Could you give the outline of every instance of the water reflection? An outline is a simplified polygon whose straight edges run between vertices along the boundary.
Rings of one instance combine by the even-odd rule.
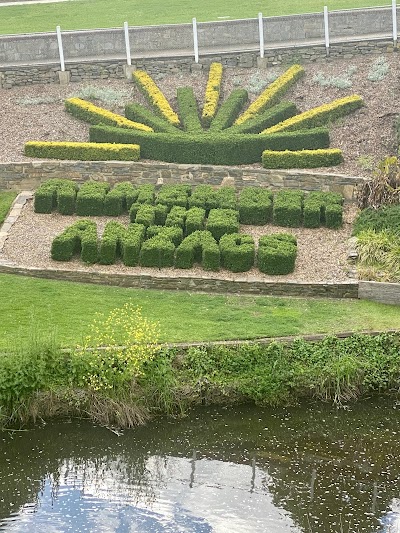
[[[3,531],[87,532],[230,532],[285,532],[352,533],[365,532],[400,533],[400,423],[396,404],[392,400],[367,405],[358,405],[347,411],[312,406],[285,410],[272,410],[249,407],[202,410],[183,420],[161,420],[148,426],[125,432],[120,438],[107,430],[84,423],[52,424],[28,432],[4,434],[0,446],[0,524]]]

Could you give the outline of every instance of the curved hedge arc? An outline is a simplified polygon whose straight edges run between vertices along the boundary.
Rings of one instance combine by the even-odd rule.
[[[184,87],[177,90],[178,115],[156,83],[148,73],[138,70],[133,73],[132,79],[144,94],[152,110],[134,103],[125,106],[125,117],[118,115],[77,98],[71,98],[66,101],[66,109],[75,116],[90,123],[90,140],[94,143],[104,143],[139,144],[141,157],[175,163],[230,165],[259,163],[265,150],[281,152],[314,151],[329,148],[329,136],[325,124],[355,110],[364,105],[361,97],[354,95],[337,100],[299,114],[294,103],[280,101],[284,95],[304,74],[304,69],[299,65],[293,65],[271,84],[242,112],[248,98],[247,91],[237,88],[220,104],[223,69],[221,63],[212,63],[203,102],[197,101],[192,88]],[[286,168],[290,166],[301,168],[338,165],[342,160],[342,152],[320,152],[316,154],[293,154],[290,163],[279,155],[262,158],[263,166],[267,168]],[[85,160],[92,159],[90,152],[80,151],[70,158]],[[27,142],[25,154],[43,158],[41,151],[31,149]],[[63,159],[63,151],[54,149],[45,157]],[[125,157],[121,151],[118,158]]]

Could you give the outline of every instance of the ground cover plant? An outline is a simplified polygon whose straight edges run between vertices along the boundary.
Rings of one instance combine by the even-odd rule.
[[[307,0],[300,3],[295,0],[289,0],[284,3],[274,0],[270,1],[266,11],[265,4],[259,0],[251,0],[245,3],[234,3],[223,0],[214,1],[206,0],[200,4],[192,0],[179,0],[161,3],[157,0],[149,0],[144,3],[137,0],[117,0],[113,5],[115,9],[110,10],[108,0],[84,0],[78,3],[57,3],[44,6],[40,5],[11,6],[2,8],[2,16],[0,20],[0,33],[5,34],[53,31],[57,24],[63,29],[122,27],[124,21],[128,20],[131,25],[148,25],[174,23],[189,23],[194,16],[201,21],[219,20],[221,17],[234,19],[247,18],[255,18],[260,11],[269,16],[316,12],[321,12],[321,3],[316,0]],[[344,9],[373,6],[388,5],[385,0],[335,0],[329,4],[330,9]]]
[[[222,104],[221,93],[223,68],[221,63],[213,62],[210,66],[203,102],[198,103],[192,87],[177,88],[177,114],[151,75],[142,70],[135,70],[132,76],[134,82],[147,101],[149,109],[137,104],[128,104],[125,109],[125,117],[76,97],[65,100],[65,110],[76,118],[91,123],[89,134],[90,144],[79,143],[73,147],[77,152],[76,159],[92,159],[90,146],[100,160],[109,159],[115,153],[115,159],[136,159],[140,156],[147,159],[179,163],[193,163],[223,165],[235,165],[261,162],[265,168],[307,168],[337,165],[344,160],[340,149],[329,149],[329,133],[326,125],[360,108],[363,104],[362,98],[356,94],[340,98],[298,114],[294,103],[281,101],[288,91],[306,73],[301,65],[293,65],[264,89],[255,100],[246,107],[248,96],[246,89],[234,89]],[[32,157],[75,158],[69,143],[61,143],[32,141],[25,144],[25,154]],[[124,155],[123,144],[138,150],[134,154]],[[96,150],[101,145],[104,151]]]
[[[13,202],[17,195],[17,193],[13,191],[3,191],[1,192],[0,193],[0,225],[3,223],[8,213]]]

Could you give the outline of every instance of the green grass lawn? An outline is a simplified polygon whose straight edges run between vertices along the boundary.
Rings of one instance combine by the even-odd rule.
[[[262,12],[264,16],[282,15],[309,12],[321,12],[325,2],[318,0],[305,0],[301,2],[297,0],[270,0],[266,2],[259,0],[248,0],[244,2],[234,2],[226,0],[204,0],[199,3],[195,0],[145,0],[116,0],[112,3],[108,0],[72,0],[68,2],[1,7],[0,28],[0,34],[9,34],[54,31],[57,24],[65,30],[113,27],[121,27],[124,21],[128,21],[130,25],[152,25],[172,23],[190,23],[194,16],[200,21],[210,21],[228,17],[232,19],[257,17],[258,12]],[[329,9],[347,9],[355,7],[363,7],[385,5],[389,4],[388,0],[332,0],[329,4]]]
[[[16,197],[17,193],[13,191],[9,191],[5,192],[1,192],[0,195],[0,226],[4,221],[8,213],[12,203]]]
[[[382,330],[400,327],[400,307],[384,305],[365,301],[280,298],[225,295],[190,294],[191,293],[131,289],[53,281],[0,274],[1,309],[0,314],[0,347],[8,347],[16,341],[29,341],[33,334],[45,337],[54,333],[58,341],[64,345],[80,342],[97,311],[106,312],[129,301],[141,307],[145,316],[160,323],[163,341],[167,342],[236,339],[319,333],[329,333],[352,330],[357,331],[372,329]]]

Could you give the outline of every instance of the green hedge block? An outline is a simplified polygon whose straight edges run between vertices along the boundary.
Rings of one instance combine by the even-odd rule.
[[[336,229],[340,228],[343,224],[343,208],[341,205],[332,203],[325,206],[325,226],[332,229]]]
[[[148,184],[144,185],[140,185],[137,189],[138,193],[135,202],[140,203],[154,205],[155,199],[155,186],[153,185]]]
[[[222,236],[226,234],[234,233],[238,233],[239,229],[238,212],[233,210],[227,209],[212,209],[209,214],[206,225],[206,228],[218,242]]]
[[[270,222],[272,218],[272,200],[273,196],[272,192],[264,188],[256,187],[247,187],[241,191],[239,201],[239,219],[241,224],[256,225],[264,225]]]
[[[231,92],[229,96],[221,105],[211,122],[209,130],[212,132],[222,131],[231,126],[241,111],[248,100],[248,92],[244,89],[236,89]]]
[[[60,235],[56,236],[52,243],[51,250],[51,256],[53,260],[60,261],[67,261],[71,260],[74,254],[80,254],[82,262],[93,263],[97,262],[98,256],[97,228],[95,222],[88,220],[79,220],[64,230]]]
[[[186,215],[187,211],[185,207],[178,206],[174,206],[168,214],[166,218],[165,225],[168,226],[177,226],[183,229],[185,227],[185,223]]]
[[[112,142],[108,143],[86,142],[78,142],[28,141],[24,147],[24,154],[29,157],[34,157],[50,159],[92,161],[120,160],[125,161],[138,161],[140,158],[140,147],[136,144],[124,143],[120,144]],[[114,128],[118,130],[123,128]]]
[[[342,209],[343,198],[340,194],[334,193],[314,191],[305,196],[303,212],[303,223],[305,227],[314,228],[324,225],[333,228],[339,228],[342,224]]]
[[[142,123],[147,125],[151,127],[154,131],[158,132],[169,133],[178,133],[180,130],[176,128],[171,124],[165,120],[155,114],[150,110],[141,105],[136,103],[135,103],[125,105],[125,117],[130,120],[136,122]]]
[[[110,191],[109,191],[104,200],[104,208],[103,206],[104,215],[109,216],[120,216],[123,212],[127,211],[127,197],[133,198],[135,194],[135,189],[133,185],[129,182],[123,182],[118,184]]]
[[[217,204],[217,207],[223,209],[230,209],[237,210],[237,198],[236,191],[235,187],[227,186],[223,186],[218,188],[215,192]]]
[[[262,236],[259,241],[257,256],[257,264],[260,271],[270,275],[284,275],[293,272],[295,266],[295,262],[297,254],[297,241],[295,236],[282,233],[284,234],[275,234]]]
[[[220,267],[220,253],[218,244],[209,231],[196,231],[195,232],[186,237],[178,247],[176,250],[175,265],[176,268],[187,269],[192,268],[195,263],[200,263],[205,270],[218,271]]]
[[[254,116],[243,123],[239,125],[234,125],[226,131],[230,133],[252,133],[257,134],[265,129],[273,126],[297,114],[298,111],[295,104],[290,102],[281,102],[281,103],[271,108],[266,109],[264,112]]]
[[[110,221],[105,227],[100,244],[99,257],[100,264],[112,264],[116,262],[117,257],[121,257],[123,262],[126,266],[136,266],[138,262],[141,245],[144,239],[145,229],[144,225],[134,224],[129,224],[127,227],[115,221]]]
[[[290,227],[298,227],[302,225],[302,213],[304,193],[302,191],[292,190],[283,190],[274,195],[273,210],[273,220],[275,225]]]
[[[198,107],[193,88],[188,87],[177,88],[177,102],[179,110],[179,115],[185,131],[196,133],[202,133],[203,131],[199,115]]]
[[[276,169],[283,168],[308,168],[325,167],[338,165],[343,162],[343,156],[341,150],[337,149],[303,149],[299,150],[289,150],[281,151],[265,150],[262,154],[262,164],[264,168]]]
[[[149,239],[154,237],[158,235],[163,238],[164,238],[173,242],[175,246],[179,246],[183,239],[183,232],[182,228],[175,226],[165,226],[155,225],[147,228],[146,233],[146,238]]]
[[[186,212],[185,229],[185,234],[188,235],[196,231],[203,230],[205,223],[206,213],[205,209],[198,207],[192,207]]]
[[[172,241],[167,239],[161,235],[157,235],[146,241],[142,244],[140,255],[140,265],[146,267],[155,267],[159,268],[168,267],[172,267],[174,264],[175,246]]]
[[[193,189],[192,193],[188,200],[189,207],[198,207],[206,210],[206,214],[211,210],[219,207],[216,191],[211,185],[199,185]]]
[[[34,200],[34,211],[38,213],[51,213],[56,207],[61,214],[70,215],[75,212],[76,196],[78,190],[77,186],[73,181],[64,179],[50,179],[41,184],[35,193]]]
[[[157,195],[156,199],[156,203],[163,204],[168,206],[169,210],[175,206],[187,207],[188,202],[188,198],[191,193],[191,188],[189,185],[180,184],[176,185],[166,185],[162,186]]]
[[[76,202],[76,213],[80,216],[99,216],[103,215],[103,210],[105,198],[110,188],[109,183],[99,182],[93,182],[89,181],[89,182],[84,183],[78,192]]]
[[[255,250],[254,239],[249,235],[236,233],[236,234],[223,235],[220,240],[219,244],[221,256],[221,265],[232,272],[244,272],[249,270],[254,266]]]
[[[135,205],[139,206],[136,213],[135,219],[135,223],[144,225],[146,227],[150,226],[155,225],[156,213],[155,206],[146,204],[138,204],[134,204],[131,209],[131,213],[133,212],[133,208]]]
[[[188,133],[174,134],[148,133],[135,130],[96,125],[90,127],[90,138],[91,142],[128,143],[140,143],[141,158],[179,163],[226,165],[235,165],[256,163],[260,162],[263,151],[268,150],[297,150],[327,148],[329,144],[329,131],[325,128],[318,128],[267,135],[215,133],[199,134]]]

